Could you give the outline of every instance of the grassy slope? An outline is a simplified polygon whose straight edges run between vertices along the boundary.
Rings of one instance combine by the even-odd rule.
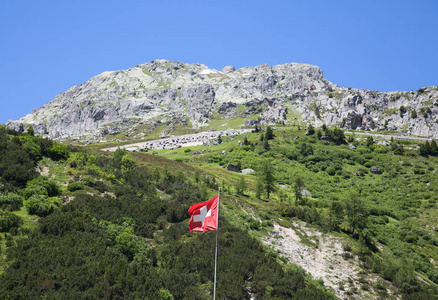
[[[102,201],[99,196],[104,194],[99,187],[124,182],[119,178],[114,178],[111,170],[104,168],[98,168],[93,162],[97,159],[93,154],[89,153],[85,156],[81,153],[70,153],[70,157],[68,161],[54,161],[45,157],[38,163],[38,169],[51,180],[56,181],[61,187],[61,198],[66,205],[73,197],[83,198],[81,206],[92,205],[93,200],[98,201]],[[137,153],[133,155],[138,164],[143,165],[152,170],[156,167],[162,172],[166,169],[175,174],[182,170],[189,178],[195,175],[197,168],[156,155],[144,154]],[[164,230],[158,230],[153,239],[147,239],[136,237],[151,246],[168,251],[166,247],[169,232],[173,227],[176,230],[183,228],[182,243],[196,244],[195,236],[186,233],[186,220],[182,220],[184,224],[165,224]],[[30,215],[24,207],[21,210],[13,212],[22,218],[23,224],[19,227],[19,232],[30,231],[38,227],[37,217]],[[240,199],[229,194],[225,193],[222,199],[225,203],[223,212],[235,210],[248,209],[247,205],[242,206],[239,202]],[[81,191],[70,192],[67,188],[68,183],[73,181],[78,182],[83,182],[85,185]],[[13,242],[7,245],[2,232],[2,255],[6,247],[10,248],[14,245],[16,240],[20,240],[24,235],[7,235],[13,238]],[[52,222],[57,219],[62,221],[62,212],[58,211],[46,218],[41,219],[42,223],[47,222]],[[247,217],[240,212],[239,218],[233,219],[234,213],[225,213],[225,216],[230,215],[230,220],[237,225],[245,225],[238,219]],[[175,195],[170,196],[161,191],[157,191],[161,200],[165,201],[174,200]],[[242,197],[243,199],[247,198],[248,202],[258,206],[259,203],[252,198],[248,197]],[[42,278],[40,273],[36,271],[31,275],[37,278]],[[18,267],[9,269],[10,274],[20,270]],[[44,249],[44,245],[35,244],[35,249]],[[79,163],[74,168],[70,163],[74,161]],[[216,191],[209,189],[209,194],[213,195]],[[28,266],[29,262],[23,259],[23,264]],[[44,233],[41,238],[50,238]],[[3,260],[0,266],[5,267]],[[309,286],[317,286],[317,284],[313,283]],[[54,249],[61,248],[58,244]],[[26,241],[22,240],[17,243],[19,244]],[[99,213],[106,214],[105,210]],[[74,207],[75,200],[71,203]],[[306,279],[311,283],[311,278]],[[215,172],[209,172],[213,176]],[[55,292],[48,288],[49,292]],[[82,165],[82,161],[87,162]],[[200,200],[205,200],[202,196]],[[113,154],[106,153],[108,156]],[[53,226],[54,229],[59,227]],[[266,227],[270,227],[268,223]],[[26,283],[28,287],[30,283]]]
[[[344,200],[347,193],[351,191],[359,192],[369,210],[382,208],[383,212],[372,214],[369,219],[373,242],[383,244],[383,250],[376,254],[385,257],[384,253],[398,259],[405,257],[413,261],[418,257],[437,262],[438,245],[432,241],[437,240],[436,221],[438,216],[437,201],[437,179],[434,174],[438,166],[438,160],[433,157],[426,158],[413,155],[397,156],[390,152],[381,154],[367,150],[360,144],[356,150],[352,150],[346,145],[326,145],[312,138],[303,137],[304,130],[299,131],[294,128],[280,128],[275,131],[276,137],[271,143],[271,151],[262,153],[259,133],[248,133],[244,135],[226,138],[221,145],[205,147],[201,146],[171,150],[157,150],[150,153],[134,153],[137,162],[152,169],[156,167],[161,170],[166,166],[172,172],[182,171],[192,177],[197,172],[206,173],[222,183],[222,211],[229,222],[240,228],[250,230],[256,236],[262,236],[268,233],[272,223],[263,220],[277,220],[283,225],[294,226],[280,214],[283,208],[290,204],[295,204],[295,197],[291,188],[281,188],[268,199],[264,196],[260,199],[255,197],[255,175],[244,176],[247,186],[244,195],[235,195],[234,188],[241,175],[228,171],[223,168],[227,163],[241,163],[243,168],[249,167],[256,169],[262,159],[272,158],[278,180],[292,188],[295,176],[300,176],[304,182],[304,186],[313,194],[308,199],[308,206],[316,209],[323,218],[327,215],[329,204],[334,200]],[[291,159],[284,155],[284,149],[296,150],[303,142],[314,146],[314,154],[330,153],[325,165],[310,159]],[[65,164],[56,163],[50,160],[43,160],[40,166],[48,166],[50,171],[48,175],[55,178],[60,184],[65,184],[77,174]],[[334,232],[350,239],[354,249],[359,249],[359,242],[347,233],[349,223],[345,220],[340,226],[345,232]],[[24,220],[24,226],[31,228],[36,225],[35,218],[24,210],[17,212]],[[339,153],[356,153],[365,159],[360,163],[348,158],[331,159]],[[342,166],[333,176],[328,175],[326,167],[334,164]],[[384,171],[382,175],[375,175],[367,171],[372,166],[380,166]],[[428,277],[418,265],[414,265],[418,275],[428,281]],[[255,147],[240,147],[245,136]],[[416,235],[417,239],[406,238],[405,232],[410,231]],[[323,230],[328,230],[323,223],[315,224]],[[5,239],[1,238],[1,247],[5,248]],[[91,192],[95,192],[92,188],[85,187]],[[300,136],[300,140],[294,141],[296,136]],[[393,234],[392,240],[386,233]],[[388,218],[382,221],[380,217]]]
[[[244,176],[247,186],[244,196],[235,195],[234,188],[241,175],[223,169],[228,163],[240,162],[243,168],[249,167],[255,169],[262,159],[270,157],[277,171],[277,180],[293,188],[294,177],[298,176],[302,178],[305,186],[312,194],[308,199],[308,206],[316,208],[323,219],[327,217],[328,207],[333,200],[343,201],[350,192],[358,193],[364,202],[370,214],[367,227],[371,232],[372,243],[380,246],[382,250],[374,254],[384,260],[386,255],[400,259],[406,259],[412,263],[417,275],[425,278],[429,284],[433,285],[425,274],[425,270],[429,270],[429,277],[433,276],[433,270],[436,266],[438,251],[436,223],[438,215],[437,198],[438,180],[435,172],[438,168],[438,160],[434,157],[427,158],[416,155],[415,151],[407,151],[405,156],[394,155],[391,151],[387,153],[376,153],[384,147],[371,151],[362,143],[357,143],[357,150],[352,150],[346,145],[325,145],[321,142],[303,135],[304,131],[288,128],[280,128],[275,131],[276,137],[271,143],[271,150],[262,154],[257,154],[261,146],[260,134],[250,133],[225,139],[223,144],[209,147],[200,146],[173,150],[157,150],[153,152],[164,157],[181,161],[206,172],[223,184],[224,213],[229,220],[243,228],[258,228],[254,233],[259,236],[265,234],[267,228],[262,225],[254,227],[254,219],[263,220],[258,213],[265,212],[274,220],[280,220],[282,206],[295,203],[295,197],[292,188],[280,188],[267,200],[265,195],[261,200],[255,197],[255,186],[256,178],[253,174]],[[303,140],[314,147],[314,156],[320,156],[325,153],[329,153],[325,167],[335,165],[340,169],[332,176],[323,170],[323,164],[309,158],[306,162],[289,159],[282,153],[284,148],[295,149]],[[336,157],[339,153],[356,154],[364,160],[359,163],[350,158],[343,158],[332,161],[330,157]],[[360,243],[349,234],[340,233],[350,239],[354,249],[360,249]],[[253,148],[239,146],[245,137],[252,143],[257,145]],[[384,174],[378,175],[369,172],[371,166],[379,166]],[[348,233],[348,222],[345,218],[340,228]],[[318,226],[323,230],[329,230],[323,221]],[[416,143],[404,142],[406,148]],[[417,238],[405,237],[411,233]],[[248,211],[255,217],[247,217]],[[294,141],[295,136],[301,136],[298,140]]]

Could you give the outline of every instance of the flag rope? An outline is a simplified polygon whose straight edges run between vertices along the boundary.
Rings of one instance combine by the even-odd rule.
[[[217,272],[217,266],[218,248],[218,236],[219,226],[218,228],[219,214],[220,196],[220,185],[219,183],[218,192],[218,199],[217,208],[216,227],[216,240],[215,257],[215,261],[214,280],[214,295],[213,300],[217,299],[216,298],[216,290]]]

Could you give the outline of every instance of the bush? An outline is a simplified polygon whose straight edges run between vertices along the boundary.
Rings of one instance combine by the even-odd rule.
[[[42,195],[48,197],[48,193],[46,189],[42,186],[32,185],[26,188],[23,194],[26,199],[27,197],[27,199],[34,195]]]
[[[25,206],[29,213],[30,214],[36,215],[42,217],[46,216],[50,214],[54,211],[54,209],[60,205],[60,202],[58,198],[54,197],[47,198],[49,197],[42,195],[35,194],[37,195],[32,195],[29,199],[25,201]]]
[[[425,174],[425,170],[419,167],[415,167],[413,170],[414,174]]]
[[[56,161],[60,160],[64,160],[68,159],[69,155],[68,147],[64,145],[60,144],[53,144],[48,150],[48,156],[52,159]]]
[[[21,222],[21,218],[13,213],[5,211],[6,212],[0,212],[0,232],[8,232],[10,229],[15,227],[16,228],[20,226]]]
[[[45,195],[49,197],[53,197],[58,196],[61,194],[61,190],[57,183],[48,179],[48,178],[44,176],[40,176],[40,177],[28,182],[26,186],[26,190],[24,191],[24,195],[27,199],[28,198],[33,195],[37,194],[41,195]]]
[[[336,174],[336,170],[334,166],[330,166],[330,167],[326,169],[327,174],[331,176],[334,176]]]
[[[67,188],[70,192],[73,192],[77,190],[82,190],[84,188],[84,184],[81,182],[73,182],[69,184]]]
[[[6,194],[0,194],[0,208],[12,210],[11,211],[17,210],[22,206],[23,202],[23,197],[17,194],[13,193],[10,193]]]

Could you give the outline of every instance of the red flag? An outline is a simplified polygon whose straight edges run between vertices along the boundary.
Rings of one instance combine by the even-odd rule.
[[[190,228],[190,232],[196,231],[201,232],[211,231],[217,229],[218,200],[218,196],[215,197],[205,202],[197,203],[191,206],[188,211],[190,216],[189,226]]]

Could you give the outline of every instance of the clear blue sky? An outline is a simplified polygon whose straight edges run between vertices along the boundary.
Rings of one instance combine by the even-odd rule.
[[[139,0],[113,1],[82,0],[56,1],[17,0],[1,2],[0,13],[0,123],[4,124],[9,119],[18,119],[53,99],[56,95],[105,71],[125,69],[156,59],[165,59],[190,63],[201,63],[218,70],[229,64],[237,68],[262,64],[274,65],[292,62],[305,63],[319,66],[327,79],[341,86],[385,91],[402,90],[415,90],[421,87],[438,84],[438,0],[327,1],[255,0],[212,1],[208,0],[160,0],[155,1]]]

